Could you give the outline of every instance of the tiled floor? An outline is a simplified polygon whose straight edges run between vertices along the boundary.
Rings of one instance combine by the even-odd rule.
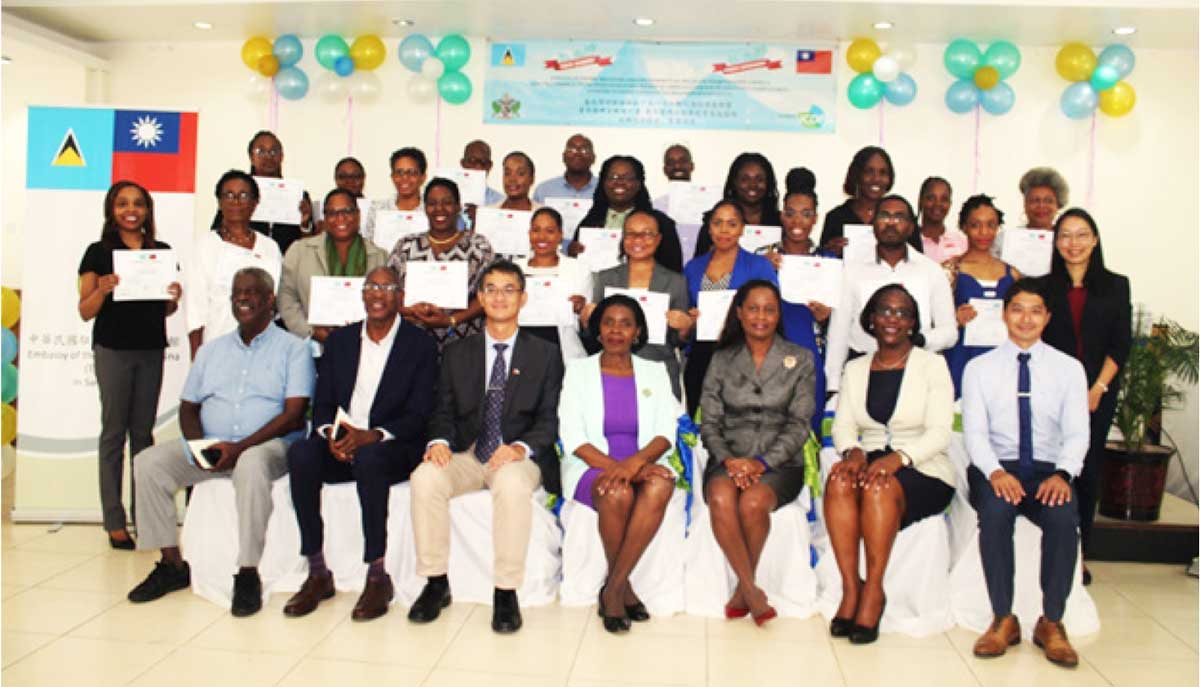
[[[1074,641],[1084,660],[1073,672],[1052,666],[1026,641],[1003,658],[983,661],[970,656],[975,634],[958,629],[922,640],[885,635],[874,646],[858,647],[830,640],[822,619],[778,620],[760,631],[747,620],[729,622],[684,616],[654,620],[621,637],[606,635],[591,609],[546,608],[525,610],[525,628],[515,636],[501,637],[490,632],[490,608],[455,603],[439,621],[429,626],[411,626],[398,606],[377,622],[361,624],[348,621],[356,593],[341,593],[307,619],[295,620],[282,617],[283,595],[276,595],[264,611],[249,619],[234,619],[224,610],[183,591],[142,607],[130,606],[123,595],[150,570],[154,555],[110,551],[99,528],[74,526],[50,534],[45,526],[3,524],[0,578],[2,685],[204,687],[338,685],[537,687],[641,687],[653,685],[767,686],[772,685],[870,685],[1071,687],[1157,684],[1184,687],[1197,685],[1198,648],[1197,581],[1184,575],[1182,566],[1094,563],[1091,593],[1101,613],[1102,632]]]

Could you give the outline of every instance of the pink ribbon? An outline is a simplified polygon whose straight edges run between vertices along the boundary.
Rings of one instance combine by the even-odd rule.
[[[1094,212],[1095,163],[1096,147],[1096,135],[1097,115],[1093,110],[1090,128],[1090,135],[1088,159],[1087,205],[1089,211]]]
[[[436,101],[435,108],[435,147],[434,151],[435,163],[435,167],[440,167],[440,154],[441,132],[441,103],[442,99],[439,94],[434,96]]]
[[[279,108],[279,95],[273,80],[272,82],[270,94],[268,101],[268,120],[267,129],[273,132],[277,132],[278,128]]]
[[[884,102],[886,101],[881,100],[878,107],[879,119],[878,123],[879,131],[878,137],[879,139],[879,148],[885,148],[885,127]]]
[[[973,167],[973,174],[972,195],[978,193],[978,187],[981,167],[980,160],[980,143],[981,121],[981,106],[976,104],[975,111],[974,134]]]
[[[346,114],[345,116],[346,122],[346,132],[347,136],[346,145],[346,155],[350,157],[353,153],[353,135],[354,131],[353,122],[353,96],[348,94]]]

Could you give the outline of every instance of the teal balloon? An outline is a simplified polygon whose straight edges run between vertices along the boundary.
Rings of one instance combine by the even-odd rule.
[[[996,68],[1002,80],[1008,78],[1017,72],[1021,63],[1021,57],[1020,52],[1016,45],[1008,41],[997,41],[989,46],[983,57],[984,64]]]
[[[299,62],[303,55],[303,47],[298,37],[293,34],[284,34],[275,40],[273,46],[273,53],[278,60],[281,68],[292,66]]]
[[[1080,81],[1072,84],[1065,89],[1060,99],[1060,108],[1065,115],[1073,119],[1084,119],[1092,115],[1098,105],[1099,97],[1097,93],[1088,81]]]
[[[420,74],[423,63],[434,53],[434,47],[430,40],[422,34],[411,34],[402,40],[398,47],[397,54],[402,65],[410,71]]]
[[[847,93],[850,103],[858,109],[868,109],[877,105],[880,101],[884,94],[884,84],[878,80],[870,73],[863,73],[857,75],[849,84]]]
[[[17,397],[18,387],[18,371],[16,367],[10,363],[5,363],[0,374],[0,401],[6,404],[11,402]]]
[[[316,58],[319,64],[325,68],[334,71],[336,62],[339,57],[348,56],[349,52],[349,47],[345,40],[340,36],[335,34],[327,34],[319,39],[314,50]]]
[[[1113,87],[1121,78],[1117,68],[1111,65],[1100,64],[1093,72],[1090,79],[1091,86],[1097,91],[1104,91]]]
[[[1015,90],[1002,80],[993,88],[980,92],[979,102],[983,109],[993,115],[1003,115],[1010,111],[1015,103]]]
[[[960,114],[969,112],[979,104],[981,92],[970,79],[960,79],[952,84],[948,89],[945,98],[945,102],[948,108],[953,112]]]
[[[438,42],[435,53],[445,66],[446,71],[450,72],[460,70],[469,60],[471,52],[469,42],[460,34],[451,34],[444,37]]]
[[[18,340],[15,334],[9,328],[3,328],[0,332],[0,363],[6,365],[12,362],[16,357],[18,350]]]
[[[468,101],[472,92],[472,84],[466,75],[458,71],[447,71],[437,80],[438,92],[445,101],[451,104],[458,105]]]
[[[280,96],[289,100],[300,100],[307,94],[309,87],[309,82],[305,73],[295,66],[280,69],[274,78],[275,86]]]
[[[351,57],[347,56],[338,57],[334,64],[334,71],[338,76],[345,77],[351,75],[354,71],[354,63]]]
[[[1123,79],[1131,73],[1135,65],[1135,59],[1133,51],[1123,44],[1114,44],[1106,47],[1100,54],[1097,60],[1098,66],[1109,66],[1115,68],[1118,74],[1118,80]]]
[[[951,74],[960,79],[968,79],[972,78],[976,69],[982,65],[983,56],[975,43],[964,39],[958,39],[948,44],[943,57],[944,65]]]
[[[901,73],[897,78],[885,84],[884,95],[888,102],[894,105],[901,106],[907,105],[915,99],[917,91],[917,86],[915,80],[906,73]]]

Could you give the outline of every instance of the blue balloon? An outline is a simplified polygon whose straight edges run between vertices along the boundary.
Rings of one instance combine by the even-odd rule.
[[[1096,67],[1091,76],[1090,81],[1093,88],[1097,91],[1104,91],[1113,87],[1121,78],[1120,74],[1115,66],[1102,64]]]
[[[397,52],[400,62],[409,70],[416,73],[420,73],[422,64],[434,53],[434,47],[431,41],[422,34],[410,34],[400,42]]]
[[[884,91],[884,96],[888,102],[894,105],[901,106],[907,105],[915,99],[917,91],[917,86],[915,80],[906,73],[901,73],[897,78],[885,84]]]
[[[970,79],[961,79],[951,84],[946,93],[945,100],[946,106],[953,112],[961,114],[969,112],[979,104],[980,98],[980,91]]]
[[[1135,57],[1131,49],[1122,44],[1113,44],[1106,47],[1100,54],[1097,61],[1098,66],[1110,66],[1117,70],[1118,80],[1125,78],[1133,69],[1135,65]]]
[[[303,47],[299,38],[293,34],[285,34],[280,36],[274,41],[273,48],[273,53],[278,60],[281,68],[292,66],[299,62],[303,55]]]
[[[1099,97],[1097,93],[1088,81],[1080,81],[1072,84],[1065,89],[1060,100],[1060,108],[1065,115],[1073,119],[1084,119],[1092,115],[1098,105]]]
[[[980,93],[980,104],[984,110],[993,115],[1002,115],[1011,110],[1015,102],[1015,91],[1006,82],[1002,81],[992,88]]]
[[[297,67],[291,66],[280,70],[274,77],[275,87],[281,97],[290,100],[300,100],[307,94],[309,87],[309,82],[305,73]]]
[[[348,56],[343,56],[336,59],[334,63],[334,70],[337,75],[343,77],[348,76],[354,72],[354,63],[352,58]]]
[[[3,328],[0,332],[0,364],[10,364],[15,358],[18,351],[18,340],[15,334],[9,328]]]

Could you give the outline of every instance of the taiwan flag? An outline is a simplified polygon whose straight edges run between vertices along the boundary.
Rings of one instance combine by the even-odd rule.
[[[796,68],[796,73],[805,74],[832,74],[832,51],[828,50],[815,50],[801,49],[797,51]]]
[[[136,181],[152,192],[194,192],[197,121],[196,113],[132,110],[115,110],[114,117],[112,167],[112,182],[124,179]]]

